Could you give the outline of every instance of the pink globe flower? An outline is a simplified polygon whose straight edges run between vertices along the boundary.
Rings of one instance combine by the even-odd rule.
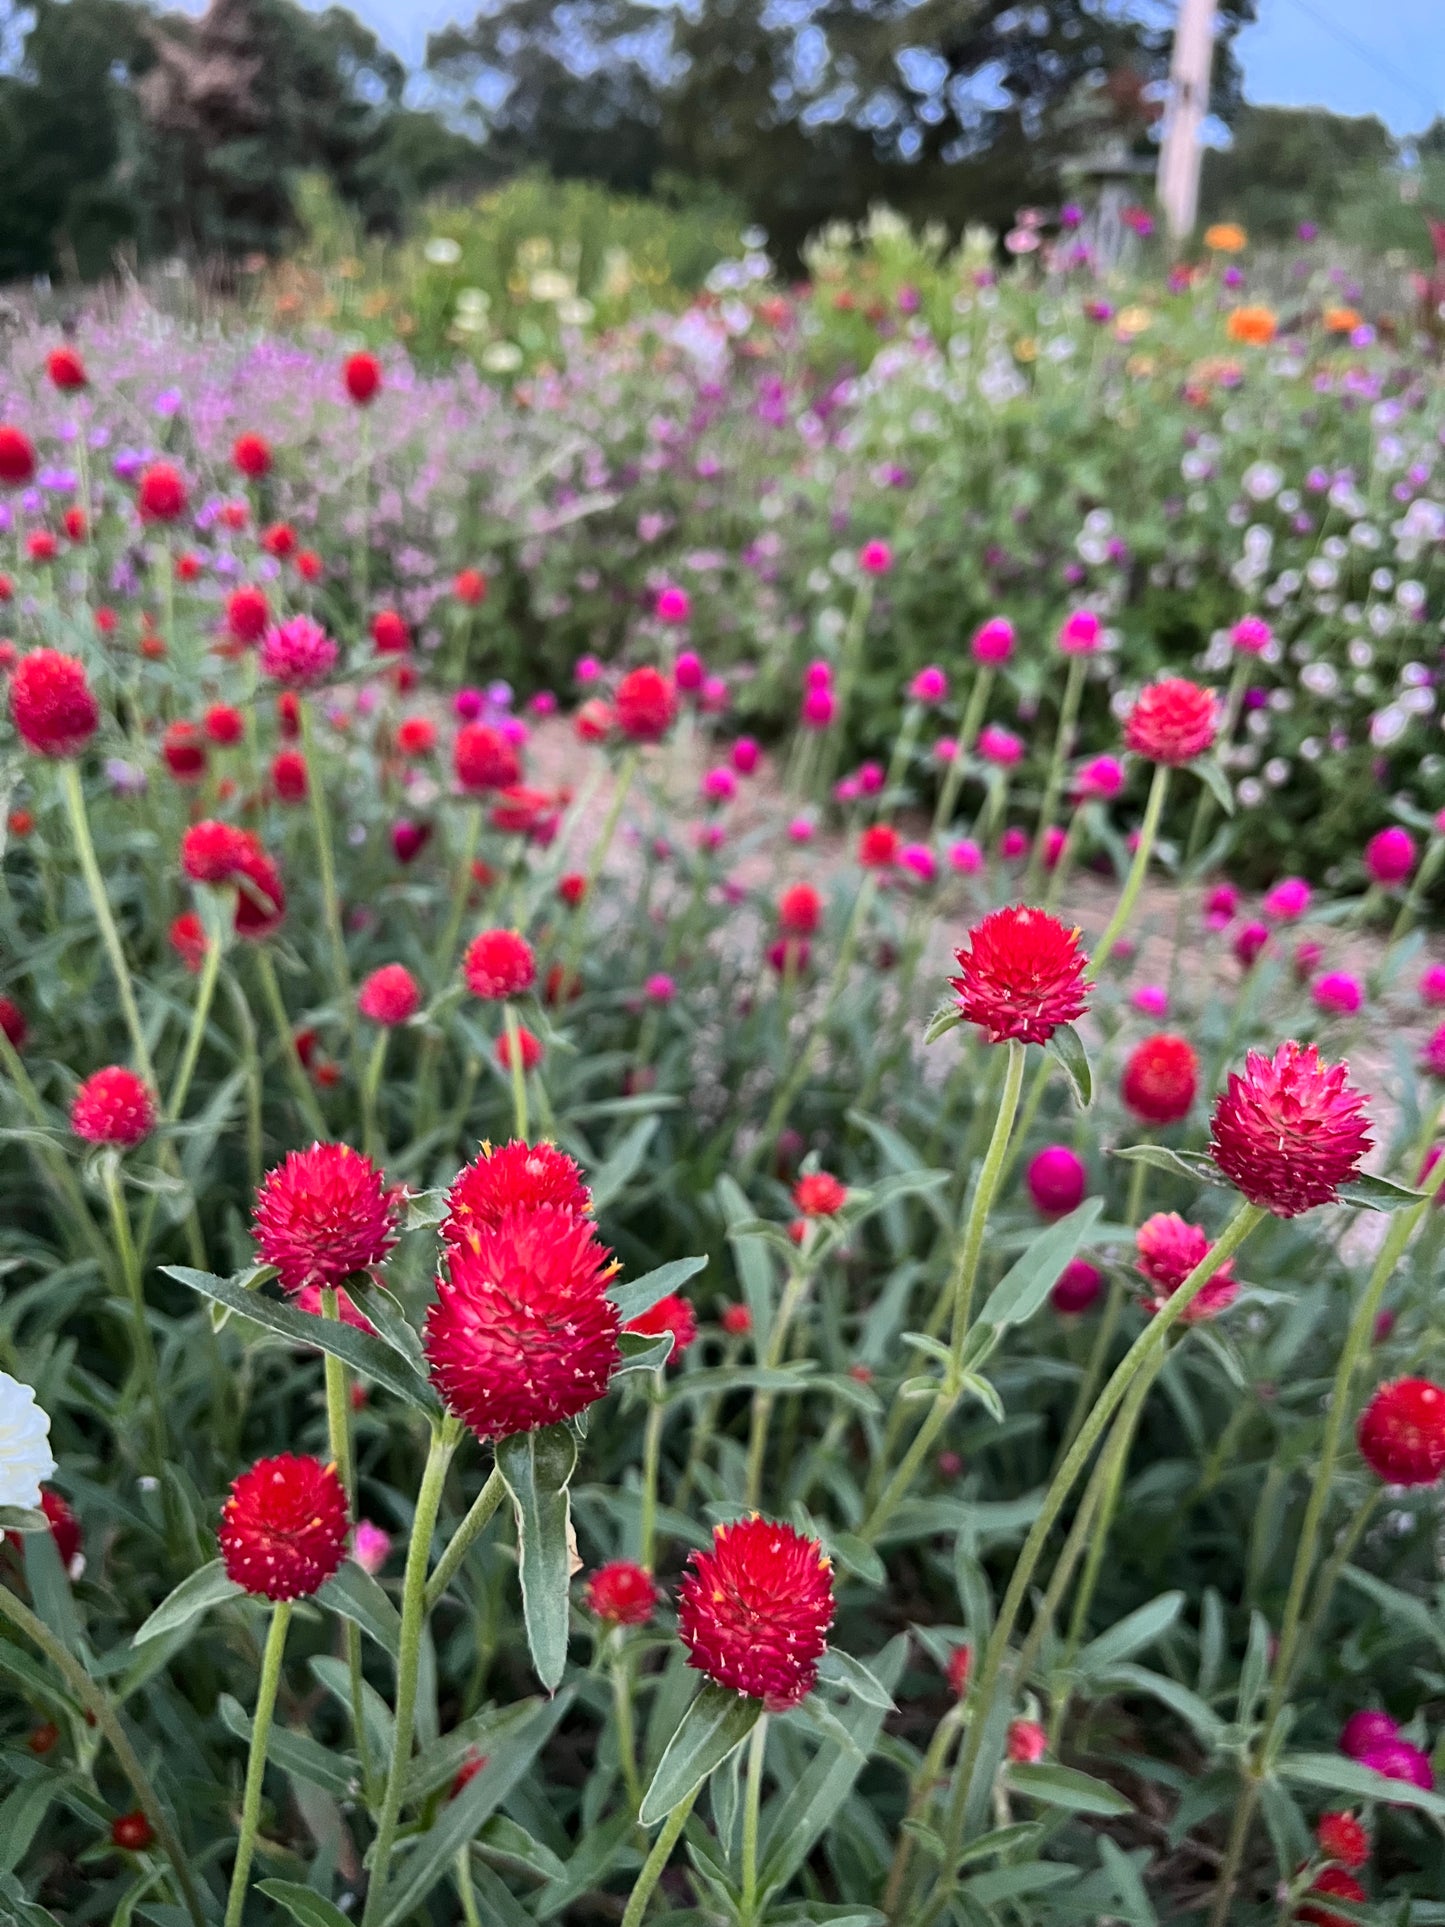
[[[810,843],[816,834],[816,822],[809,816],[797,816],[790,820],[787,831],[790,841],[796,844],[803,845]]]
[[[1067,1146],[1053,1145],[1038,1151],[1026,1169],[1026,1185],[1035,1208],[1045,1217],[1060,1217],[1076,1209],[1083,1199],[1087,1176],[1083,1163],[1074,1151]]]
[[[1430,1757],[1422,1749],[1400,1738],[1377,1742],[1366,1749],[1358,1756],[1358,1763],[1387,1779],[1409,1784],[1426,1791],[1434,1790],[1435,1780]]]
[[[948,691],[947,675],[939,666],[928,666],[918,672],[909,686],[909,695],[916,703],[935,704],[944,700]]]
[[[1027,832],[1018,826],[1011,826],[1003,831],[999,840],[999,852],[1003,861],[1012,863],[1024,861],[1029,851],[1029,838]]]
[[[987,620],[975,633],[971,643],[971,650],[976,663],[990,667],[997,666],[1009,660],[1015,644],[1015,631],[1011,622],[999,615]]]
[[[984,854],[977,842],[970,838],[956,840],[950,845],[947,853],[950,866],[958,875],[976,876],[984,867]]]
[[[933,746],[932,755],[936,762],[946,765],[952,764],[958,757],[959,745],[955,737],[945,736],[937,739]]]
[[[737,780],[733,770],[724,765],[707,770],[701,780],[701,793],[705,799],[712,802],[723,803],[733,800],[737,792]]]
[[[1267,649],[1272,639],[1272,631],[1267,621],[1257,615],[1247,614],[1231,629],[1229,639],[1235,651],[1242,654],[1259,655]]]
[[[1270,935],[1268,928],[1263,923],[1251,921],[1243,925],[1236,934],[1232,947],[1236,958],[1245,969],[1250,969],[1269,943]]]
[[[1154,1017],[1162,1017],[1167,1013],[1169,1000],[1166,986],[1153,984],[1139,985],[1134,991],[1131,1000],[1135,1008],[1144,1014]]]
[[[808,664],[804,677],[804,688],[809,689],[831,687],[833,678],[831,665],[824,659],[815,659]]]
[[[989,724],[984,727],[978,738],[978,753],[986,761],[1001,767],[1014,767],[1022,758],[1025,749],[1022,740],[1011,732],[997,725]]]
[[[1079,768],[1073,779],[1073,792],[1076,797],[1085,800],[1110,800],[1118,795],[1124,784],[1125,774],[1122,763],[1114,756],[1102,755],[1092,759]]]
[[[1072,611],[1062,624],[1057,637],[1057,646],[1066,655],[1088,655],[1098,652],[1102,641],[1102,626],[1096,613],[1086,608]]]
[[[659,591],[656,600],[656,615],[661,622],[669,624],[681,624],[687,622],[691,613],[691,601],[686,589],[669,583]]]
[[[921,843],[907,843],[900,849],[898,859],[900,865],[926,884],[931,884],[937,876],[937,862],[933,851],[928,845]]]
[[[1373,882],[1388,888],[1404,881],[1415,867],[1416,849],[1413,838],[1401,826],[1392,826],[1378,832],[1366,845],[1363,855],[1365,867]]]
[[[264,675],[292,690],[309,690],[323,682],[335,667],[339,653],[338,646],[311,617],[299,615],[268,630],[262,642],[260,653],[260,668]]]
[[[390,1553],[392,1543],[391,1534],[367,1520],[359,1520],[354,1530],[352,1556],[363,1571],[374,1577],[382,1570]]]
[[[1400,1731],[1399,1724],[1385,1712],[1374,1709],[1360,1709],[1350,1716],[1341,1732],[1338,1749],[1347,1757],[1358,1760],[1372,1747],[1391,1742],[1398,1738]]]
[[[693,650],[679,651],[674,663],[674,681],[678,690],[690,694],[695,693],[702,688],[706,678],[705,668],[701,659]]]
[[[864,544],[858,553],[858,566],[864,574],[876,577],[887,574],[893,566],[893,553],[889,543],[879,538],[874,538]]]
[[[1421,998],[1427,1005],[1438,1006],[1445,1004],[1445,964],[1433,964],[1428,967],[1421,976],[1419,987]]]
[[[1084,1259],[1075,1259],[1069,1263],[1051,1289],[1050,1298],[1055,1311],[1065,1315],[1079,1315],[1090,1309],[1097,1300],[1103,1288],[1103,1275],[1097,1266]]]
[[[1312,895],[1309,885],[1300,878],[1285,878],[1274,886],[1263,899],[1262,908],[1264,915],[1272,920],[1281,922],[1298,920],[1308,912]]]
[[[1358,979],[1346,972],[1330,972],[1322,975],[1313,983],[1311,994],[1316,1007],[1329,1014],[1348,1015],[1359,1011],[1363,1000],[1363,989]]]
[[[1226,883],[1217,886],[1211,890],[1205,901],[1205,919],[1207,927],[1215,931],[1224,929],[1236,914],[1239,902],[1239,892],[1231,885]]]
[[[730,759],[733,769],[741,776],[752,776],[758,767],[761,753],[757,741],[747,735],[735,739],[730,751]]]
[[[832,725],[836,715],[836,698],[829,686],[808,687],[804,692],[799,721],[804,728],[821,731]]]

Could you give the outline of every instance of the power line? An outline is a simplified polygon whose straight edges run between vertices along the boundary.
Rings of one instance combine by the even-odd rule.
[[[1333,35],[1379,73],[1405,90],[1426,107],[1432,117],[1438,117],[1442,111],[1440,100],[1424,92],[1415,81],[1380,58],[1370,46],[1306,0],[1290,0],[1292,4],[1318,25]]]

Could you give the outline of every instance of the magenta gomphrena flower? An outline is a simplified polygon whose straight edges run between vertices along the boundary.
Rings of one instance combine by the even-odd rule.
[[[1312,999],[1317,1008],[1329,1014],[1346,1015],[1353,1014],[1360,1009],[1363,1001],[1363,989],[1359,980],[1348,972],[1326,972],[1315,980],[1311,989]]]
[[[1075,1210],[1082,1201],[1087,1183],[1087,1172],[1079,1156],[1067,1145],[1046,1146],[1034,1156],[1026,1169],[1025,1182],[1032,1202],[1041,1215],[1051,1218],[1061,1217]]]
[[[1439,1006],[1445,1003],[1445,964],[1431,964],[1422,974],[1419,985],[1419,992],[1423,1002],[1432,1006]]]
[[[837,705],[836,698],[831,688],[823,684],[805,689],[798,719],[802,727],[815,730],[827,729],[835,719]]]
[[[1086,655],[1096,653],[1102,645],[1102,626],[1097,613],[1088,609],[1079,609],[1070,613],[1061,626],[1057,636],[1057,646],[1066,655]]]
[[[82,1139],[93,1144],[121,1149],[133,1148],[153,1132],[159,1115],[154,1097],[144,1080],[126,1067],[114,1066],[97,1071],[80,1086],[71,1105],[70,1128]]]
[[[893,565],[893,553],[889,544],[880,538],[874,538],[864,543],[858,554],[858,566],[865,575],[881,576],[889,572]]]
[[[1359,1709],[1348,1718],[1341,1732],[1338,1744],[1340,1752],[1348,1758],[1359,1760],[1372,1747],[1393,1741],[1400,1736],[1400,1726],[1391,1716],[1378,1709]]]
[[[1367,842],[1363,855],[1365,867],[1373,882],[1384,887],[1390,887],[1404,881],[1414,868],[1416,853],[1414,840],[1405,829],[1397,825],[1380,831]]]
[[[675,657],[673,667],[673,679],[677,690],[689,694],[694,694],[704,686],[707,674],[702,660],[693,650],[681,650]]]
[[[999,837],[999,854],[1005,862],[1022,862],[1029,852],[1030,842],[1028,834],[1022,827],[1015,825],[1005,829]]]
[[[915,876],[921,883],[930,884],[935,880],[937,873],[937,862],[934,852],[928,845],[914,842],[903,845],[898,854],[899,865]]]
[[[737,793],[737,778],[732,769],[724,765],[720,765],[705,772],[701,780],[700,789],[703,799],[712,802],[723,803],[733,800]]]
[[[268,630],[261,644],[260,665],[263,674],[291,689],[302,690],[314,688],[328,677],[338,660],[338,646],[313,619],[305,615],[299,615]]]
[[[363,1017],[384,1027],[390,1027],[407,1022],[419,1009],[421,1001],[420,987],[405,965],[396,963],[382,966],[370,974],[358,988],[357,1007]]]
[[[1167,987],[1156,984],[1145,984],[1137,987],[1132,994],[1131,1001],[1136,1009],[1144,1014],[1155,1017],[1162,1017],[1167,1013],[1169,1001]]]
[[[396,1194],[387,1190],[383,1175],[366,1156],[346,1145],[314,1143],[308,1150],[294,1151],[268,1173],[257,1192],[252,1228],[260,1262],[275,1267],[284,1290],[297,1293],[309,1286],[337,1289],[352,1275],[371,1271],[382,1263],[394,1244],[399,1205]]]
[[[975,633],[971,642],[971,651],[976,662],[983,666],[993,667],[1006,662],[1012,654],[1015,642],[1015,631],[1011,622],[999,615],[987,620]]]
[[[664,1004],[670,1003],[676,997],[676,980],[667,972],[657,972],[648,977],[644,985],[644,994],[649,1002]]]
[[[926,704],[935,704],[944,700],[948,691],[947,676],[943,669],[935,665],[930,665],[919,671],[908,687],[911,700]]]
[[[1354,1177],[1372,1144],[1362,1095],[1349,1084],[1347,1065],[1326,1065],[1316,1047],[1288,1041],[1281,1043],[1272,1058],[1249,1052],[1243,1074],[1233,1072],[1217,1101],[1212,1122],[1211,1151],[1220,1170],[1249,1202],[1285,1218],[1336,1201],[1340,1187]]]
[[[1421,1068],[1428,1074],[1437,1078],[1445,1079],[1445,1024],[1436,1029],[1423,1047],[1419,1061]]]
[[[1212,889],[1206,898],[1204,908],[1206,926],[1212,930],[1222,930],[1230,923],[1237,911],[1239,903],[1239,893],[1231,884],[1221,884]]]
[[[1275,921],[1295,921],[1303,917],[1309,909],[1312,895],[1309,885],[1300,878],[1285,878],[1271,888],[1264,898],[1261,906],[1265,916]]]
[[[691,615],[691,600],[687,591],[676,584],[667,584],[658,591],[655,606],[656,617],[663,623],[674,625],[686,623]]]
[[[1272,639],[1272,631],[1268,622],[1258,615],[1248,614],[1239,620],[1230,631],[1229,640],[1235,651],[1242,654],[1259,655],[1267,649]]]
[[[952,842],[947,852],[949,864],[956,874],[967,876],[977,875],[982,869],[985,861],[983,851],[977,842],[969,837]]]
[[[1123,764],[1114,756],[1102,755],[1091,759],[1076,771],[1073,780],[1073,794],[1081,800],[1110,800],[1119,794],[1126,779]]]
[[[734,741],[729,752],[729,757],[732,768],[742,777],[752,776],[757,770],[761,756],[760,746],[756,740],[747,736],[741,736]]]
[[[1024,743],[1017,735],[997,725],[989,724],[984,727],[979,735],[977,745],[978,754],[986,761],[1001,767],[1013,767],[1021,760],[1024,752]]]

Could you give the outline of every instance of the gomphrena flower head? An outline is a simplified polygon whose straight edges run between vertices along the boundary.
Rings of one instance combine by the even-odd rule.
[[[1422,1748],[1398,1737],[1371,1745],[1359,1755],[1359,1764],[1379,1774],[1386,1779],[1412,1784],[1424,1790],[1432,1790],[1435,1783],[1432,1759]]]
[[[1217,724],[1217,704],[1214,692],[1183,678],[1167,678],[1142,690],[1124,723],[1126,747],[1156,763],[1177,766],[1185,764],[1206,752],[1214,743]]]
[[[659,1589],[648,1572],[638,1565],[626,1560],[618,1560],[602,1566],[589,1577],[584,1594],[584,1606],[593,1616],[610,1624],[634,1626],[645,1624],[651,1617],[661,1596]]]
[[[380,362],[370,352],[358,351],[347,358],[342,369],[343,384],[351,401],[358,406],[368,406],[382,389],[383,374]]]
[[[678,1591],[678,1628],[692,1666],[720,1685],[761,1701],[769,1710],[782,1711],[797,1705],[813,1687],[834,1614],[832,1568],[819,1543],[787,1525],[754,1516],[716,1527],[711,1549],[694,1551]]]
[[[991,1044],[1009,1040],[1045,1044],[1059,1026],[1074,1021],[1088,1009],[1088,990],[1084,977],[1086,959],[1079,947],[1079,934],[1043,910],[1015,904],[991,913],[968,933],[967,947],[955,953],[960,975],[950,980],[964,1018],[984,1030]]]
[[[1445,1390],[1423,1378],[1406,1377],[1380,1386],[1366,1406],[1357,1425],[1357,1443],[1368,1466],[1387,1484],[1403,1486],[1433,1485],[1445,1470]]]
[[[1034,1207],[1045,1217],[1058,1218],[1075,1210],[1082,1201],[1087,1184],[1087,1169],[1078,1154],[1068,1145],[1048,1145],[1039,1150],[1030,1161],[1025,1172],[1025,1183]]]
[[[1337,1866],[1326,1866],[1314,1878],[1293,1914],[1293,1919],[1305,1927],[1351,1927],[1349,1918],[1330,1907],[1316,1903],[1316,1898],[1328,1898],[1358,1904],[1366,1902],[1368,1897],[1364,1888],[1351,1872]]]
[[[618,685],[613,702],[613,710],[618,727],[632,740],[645,743],[658,741],[672,724],[676,711],[676,693],[672,681],[655,668],[643,666],[629,672]]]
[[[188,493],[184,478],[171,463],[157,462],[145,469],[138,480],[137,505],[142,521],[149,522],[172,523],[180,520],[188,510]]]
[[[1359,1819],[1350,1811],[1324,1813],[1316,1825],[1316,1839],[1325,1858],[1351,1869],[1358,1869],[1367,1863],[1370,1850],[1369,1837]]]
[[[1209,1253],[1211,1243],[1205,1231],[1174,1213],[1156,1213],[1141,1225],[1135,1237],[1139,1272],[1152,1289],[1149,1300],[1151,1310],[1159,1311]],[[1239,1287],[1233,1276],[1232,1261],[1225,1261],[1206,1283],[1183,1315],[1186,1323],[1199,1323],[1227,1309],[1237,1298]]]
[[[260,1262],[276,1267],[284,1290],[298,1292],[309,1285],[336,1289],[350,1276],[370,1271],[384,1261],[395,1241],[398,1201],[386,1188],[383,1175],[366,1156],[347,1145],[314,1143],[309,1149],[292,1152],[265,1177],[257,1193],[253,1214],[253,1233]]]
[[[12,423],[0,423],[0,484],[12,487],[24,486],[33,480],[36,469],[36,451],[29,434]]]
[[[535,956],[529,943],[515,931],[495,929],[479,933],[468,946],[463,961],[463,973],[468,988],[474,996],[487,1001],[503,1001],[522,995],[533,987],[536,974]]]
[[[154,1095],[142,1078],[126,1067],[114,1066],[97,1071],[81,1085],[72,1102],[69,1123],[77,1136],[93,1144],[118,1148],[133,1148],[150,1135],[156,1125],[158,1115]]]
[[[305,615],[298,615],[268,629],[262,641],[259,660],[262,674],[291,690],[302,691],[315,688],[330,675],[338,659],[338,645],[313,618]]]
[[[416,980],[404,964],[395,963],[379,967],[362,982],[357,995],[357,1007],[362,1016],[383,1027],[392,1027],[407,1022],[421,1006],[421,992]]]
[[[83,390],[87,385],[88,377],[82,357],[76,349],[68,345],[61,345],[52,350],[47,357],[46,370],[48,378],[56,389],[63,393]]]
[[[1249,1052],[1243,1074],[1233,1072],[1217,1100],[1212,1122],[1211,1151],[1220,1170],[1250,1203],[1287,1218],[1336,1200],[1340,1187],[1355,1176],[1372,1143],[1361,1094],[1348,1083],[1348,1066],[1324,1064],[1316,1047],[1288,1041],[1281,1043],[1272,1058]]]
[[[12,720],[25,746],[37,754],[57,759],[76,756],[87,746],[99,727],[100,711],[82,662],[54,649],[44,648],[27,653],[15,666],[10,679],[9,703]]]
[[[453,747],[453,768],[459,787],[467,794],[475,795],[510,788],[518,783],[521,771],[516,750],[499,731],[484,723],[473,721],[465,724],[457,733]]]
[[[848,1188],[834,1175],[821,1169],[801,1176],[793,1187],[793,1202],[797,1210],[809,1217],[832,1217],[847,1203]]]
[[[1159,1033],[1140,1042],[1126,1061],[1121,1080],[1121,1094],[1127,1107],[1144,1122],[1161,1125],[1176,1122],[1186,1116],[1195,1100],[1198,1084],[1198,1057],[1188,1039],[1173,1033]]]
[[[243,584],[231,592],[225,606],[225,618],[227,631],[235,640],[246,643],[260,642],[270,623],[271,613],[268,597],[261,588]]]
[[[426,1320],[425,1349],[434,1383],[450,1410],[483,1439],[499,1439],[570,1419],[603,1396],[620,1358],[617,1309],[605,1292],[613,1261],[589,1222],[569,1210],[541,1206],[508,1209],[496,1223],[473,1224],[446,1251],[447,1270]]]
[[[1361,1708],[1349,1716],[1340,1734],[1339,1749],[1347,1758],[1359,1759],[1374,1746],[1397,1739],[1400,1733],[1399,1723],[1381,1709]]]
[[[448,1195],[448,1214],[440,1230],[445,1244],[463,1240],[469,1231],[482,1225],[496,1226],[509,1211],[549,1206],[582,1219],[590,1215],[593,1200],[576,1161],[547,1141],[532,1146],[517,1138],[496,1148],[484,1144],[478,1157],[460,1171]]]
[[[260,1461],[236,1479],[223,1509],[218,1539],[227,1576],[248,1592],[278,1601],[311,1596],[338,1570],[344,1554],[348,1531],[347,1497],[335,1469],[312,1457],[282,1454]]]
[[[698,1326],[695,1312],[690,1302],[676,1293],[666,1295],[624,1327],[628,1333],[651,1337],[671,1334],[673,1346],[667,1363],[675,1364],[698,1337]]]
[[[231,453],[232,463],[239,473],[252,480],[262,480],[270,471],[273,465],[273,456],[270,444],[261,434],[245,431],[234,440]]]
[[[1416,858],[1416,845],[1408,831],[1397,824],[1380,831],[1369,839],[1362,855],[1367,872],[1374,883],[1387,888],[1403,882],[1413,870]]]
[[[206,819],[190,826],[183,835],[180,847],[180,861],[183,872],[191,881],[211,885],[221,885],[232,881],[239,871],[244,860],[246,833],[235,826],[220,820]]]

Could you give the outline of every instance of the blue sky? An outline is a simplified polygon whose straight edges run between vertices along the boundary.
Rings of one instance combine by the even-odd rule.
[[[1323,0],[1257,0],[1258,23],[1242,32],[1236,44],[1245,70],[1247,97],[1259,103],[1294,105],[1321,104],[1341,113],[1378,114],[1398,135],[1423,129],[1437,113],[1445,115],[1445,0]],[[420,61],[428,31],[451,20],[471,18],[477,9],[465,0],[342,0],[411,62]]]

